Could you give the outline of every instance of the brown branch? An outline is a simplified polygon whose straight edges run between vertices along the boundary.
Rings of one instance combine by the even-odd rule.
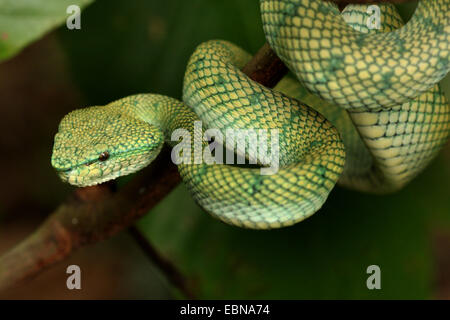
[[[265,43],[248,63],[244,67],[242,71],[246,74],[253,80],[267,87],[272,88],[288,73],[288,69],[275,53],[270,47],[268,43]]]
[[[123,188],[116,192],[107,184],[91,187],[76,189],[43,223],[35,232],[0,258],[0,291],[34,277],[47,268],[64,259],[77,249],[88,244],[92,244],[112,236],[130,225],[156,205],[161,200],[181,181],[176,167],[171,161],[169,152],[165,150],[152,165],[135,178]]]
[[[133,224],[140,217],[148,212],[172,190],[181,181],[176,167],[170,159],[170,153],[166,148],[150,167],[146,169],[124,187],[117,191],[108,184],[85,188],[76,189],[42,224],[35,232],[9,251],[0,257],[0,291],[26,281],[36,276],[46,269],[66,258],[76,250],[86,245],[92,244],[110,237]],[[264,85],[271,87],[288,71],[268,46],[264,45],[244,69],[249,76]],[[177,269],[174,264],[157,252],[140,233],[133,227],[130,231],[146,254],[150,257],[166,276],[170,282],[189,298],[195,297],[190,283]]]

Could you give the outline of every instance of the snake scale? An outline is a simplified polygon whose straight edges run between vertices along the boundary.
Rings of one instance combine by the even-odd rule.
[[[432,160],[448,139],[450,132],[450,107],[437,82],[449,72],[450,30],[450,0],[421,0],[411,20],[404,26],[393,4],[380,4],[380,28],[368,28],[368,5],[348,5],[341,14],[335,4],[320,0],[260,0],[263,27],[268,43],[295,76],[288,75],[273,89],[269,89],[248,78],[241,70],[252,56],[230,42],[219,40],[202,43],[196,48],[187,65],[183,87],[183,102],[170,97],[149,93],[129,96],[102,106],[94,106],[73,111],[64,117],[56,134],[51,162],[62,180],[77,186],[95,185],[140,170],[155,159],[165,142],[174,147],[179,143],[171,138],[176,129],[184,129],[195,138],[186,145],[194,150],[199,136],[201,148],[209,147],[208,142],[201,139],[207,128],[213,128],[224,134],[228,129],[265,130],[272,139],[276,130],[278,140],[279,168],[275,174],[261,174],[260,167],[207,163],[198,152],[182,153],[188,162],[178,164],[180,175],[195,200],[206,211],[228,224],[255,229],[269,229],[292,225],[308,217],[320,209],[336,183],[361,191],[380,193],[396,191],[410,181]],[[244,140],[246,148],[235,150],[248,160],[258,152],[251,140]],[[204,126],[195,126],[199,120]]]

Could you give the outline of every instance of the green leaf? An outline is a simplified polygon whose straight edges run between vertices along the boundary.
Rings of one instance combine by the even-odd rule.
[[[236,228],[224,224],[205,213],[193,202],[184,186],[180,187],[140,221],[140,228],[156,246],[178,266],[190,278],[195,280],[201,298],[218,299],[353,299],[421,299],[433,297],[433,259],[429,241],[432,230],[430,226],[450,227],[449,219],[450,205],[447,194],[450,187],[450,171],[445,158],[442,154],[425,172],[403,190],[394,194],[381,196],[369,195],[336,187],[321,210],[308,219],[292,227],[269,231],[255,231]],[[367,290],[367,267],[374,264],[380,266],[382,290]]]
[[[58,30],[63,44],[67,50],[75,79],[88,100],[85,105],[106,103],[124,96],[140,92],[153,92],[180,98],[184,72],[189,58],[196,46],[205,41],[213,39],[223,39],[231,41],[252,53],[256,52],[265,40],[259,15],[259,0],[170,0],[160,1],[134,0],[131,6],[129,2],[117,0],[98,0],[83,12],[83,28],[78,32],[73,32],[64,27]]]
[[[0,61],[7,59],[18,53],[24,47],[37,39],[53,28],[66,21],[70,14],[66,13],[67,7],[71,5],[77,5],[81,8],[92,2],[94,0],[0,0]]]

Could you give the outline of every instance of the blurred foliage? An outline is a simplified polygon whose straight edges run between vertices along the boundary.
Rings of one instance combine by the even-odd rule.
[[[83,28],[79,31],[73,31],[62,28],[60,33],[73,65],[74,76],[87,99],[91,103],[105,103],[123,96],[140,92],[155,92],[181,98],[181,91],[184,72],[189,56],[202,41],[213,39],[226,39],[231,41],[254,53],[264,41],[259,15],[258,2],[254,0],[198,0],[182,1],[178,0],[156,1],[133,0],[132,4],[114,0],[95,3],[83,12],[82,19]]]
[[[81,8],[92,2],[94,0],[0,0],[0,61],[4,60],[12,56],[29,43],[37,39],[52,28],[61,24],[67,17],[66,8],[71,5],[77,5]]]
[[[432,257],[430,237],[433,228],[450,228],[450,202],[448,194],[450,183],[449,153],[447,148],[427,170],[401,192],[386,196],[372,196],[336,187],[322,209],[310,218],[294,227],[270,231],[251,231],[228,226],[204,213],[192,200],[183,184],[139,222],[139,227],[160,250],[177,264],[188,277],[194,279],[201,298],[385,298],[428,298],[432,295],[435,267]],[[257,0],[154,0],[114,1],[98,0],[82,12],[82,30],[70,31],[63,27],[58,32],[72,70],[73,77],[83,96],[85,105],[103,104],[124,96],[140,92],[155,92],[180,98],[185,65],[194,48],[203,41],[218,38],[232,41],[253,53],[264,43]],[[382,290],[369,291],[366,287],[366,268],[373,264],[380,265],[382,274]],[[414,4],[399,7],[406,18],[413,12]],[[448,76],[445,82],[446,94],[450,92]]]

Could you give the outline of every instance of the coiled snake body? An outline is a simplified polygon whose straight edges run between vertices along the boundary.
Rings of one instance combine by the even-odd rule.
[[[251,57],[245,51],[226,41],[211,41],[201,44],[188,61],[183,88],[183,102],[158,94],[140,94],[124,98],[104,106],[95,106],[70,112],[60,123],[52,155],[52,164],[63,180],[78,186],[94,185],[139,170],[150,163],[158,154],[165,141],[172,145],[178,144],[170,138],[176,129],[186,129],[193,137],[202,137],[205,128],[214,128],[225,134],[227,129],[266,130],[272,139],[273,128],[277,130],[279,141],[279,170],[274,174],[262,175],[260,168],[206,163],[197,152],[188,153],[189,163],[178,164],[180,174],[197,203],[214,216],[228,223],[246,228],[265,229],[291,225],[311,215],[319,209],[336,183],[364,191],[385,192],[396,190],[416,176],[436,154],[448,138],[450,129],[449,106],[437,83],[449,70],[448,58],[450,39],[450,0],[421,0],[414,16],[406,26],[400,29],[401,20],[393,5],[381,4],[381,29],[367,30],[367,5],[349,5],[341,15],[335,5],[321,0],[261,0],[262,18],[267,41],[303,85],[287,76],[272,90],[252,81],[240,70]],[[248,158],[254,157],[258,149],[246,141],[248,148],[236,151]],[[202,121],[204,128],[193,125],[198,120]],[[201,147],[208,147],[208,143],[202,140]],[[195,138],[189,145],[194,148]]]

